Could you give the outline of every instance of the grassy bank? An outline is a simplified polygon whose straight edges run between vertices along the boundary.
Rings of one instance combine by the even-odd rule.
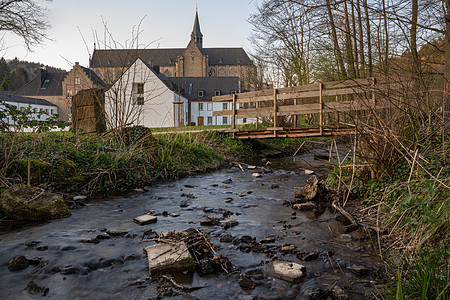
[[[154,182],[218,168],[226,162],[227,157],[238,157],[253,154],[251,145],[212,132],[191,134],[173,134],[153,135],[138,133],[131,133],[129,141],[125,144],[110,136],[78,136],[70,132],[49,132],[45,133],[5,133],[0,135],[0,154],[2,158],[0,162],[0,189],[4,189],[11,185],[26,184],[28,180],[28,164],[30,168],[30,183],[34,186],[39,186],[51,191],[72,194],[84,194],[127,191],[137,187],[143,187]]]
[[[450,299],[450,169],[450,158],[448,154],[450,150],[449,136],[446,135],[443,142],[441,137],[430,138],[418,146],[416,145],[414,151],[407,149],[412,155],[401,156],[398,152],[392,151],[389,157],[394,163],[392,165],[379,163],[375,164],[374,156],[362,142],[357,156],[348,158],[328,176],[328,183],[335,187],[339,185],[348,193],[348,189],[364,203],[359,212],[366,220],[373,220],[370,225],[381,229],[375,237],[375,247],[385,264],[385,284],[377,289],[380,299]]]

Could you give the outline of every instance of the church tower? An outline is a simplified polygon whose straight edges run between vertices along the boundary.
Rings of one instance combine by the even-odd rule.
[[[196,10],[196,12],[193,30],[191,34],[191,39],[197,44],[200,49],[202,49],[203,35],[201,32],[200,27],[198,15],[198,10]]]

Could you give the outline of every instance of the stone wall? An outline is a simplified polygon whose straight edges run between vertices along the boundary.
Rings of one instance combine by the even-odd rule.
[[[106,131],[106,122],[104,110],[105,104],[105,91],[102,89],[93,89],[80,91],[77,95],[73,96],[72,101],[72,110],[73,128],[78,134],[101,133]]]

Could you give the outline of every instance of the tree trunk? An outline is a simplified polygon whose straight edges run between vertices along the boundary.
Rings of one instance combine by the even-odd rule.
[[[373,76],[372,54],[371,35],[370,22],[367,0],[363,0],[364,11],[365,11],[367,40],[368,56],[368,76],[371,77]]]
[[[360,0],[356,0],[357,4],[358,25],[359,32],[360,52],[361,70],[361,74],[359,74],[363,77],[366,77],[366,67],[364,53],[364,38],[363,33],[362,16],[361,18],[362,13],[361,9]]]
[[[445,2],[446,11],[445,22],[446,26],[445,37],[445,52],[444,73],[444,88],[443,103],[443,107],[444,111],[450,111],[450,0],[444,0]],[[445,112],[443,112],[444,116],[445,118]]]
[[[388,24],[386,7],[385,0],[382,0],[383,17],[384,21],[385,37],[385,55],[384,59],[385,59],[384,65],[384,69],[385,75],[388,75],[389,71],[389,33]]]
[[[360,76],[359,53],[358,50],[358,36],[356,28],[355,6],[355,5],[353,0],[351,2],[352,23],[353,46],[354,51],[353,58],[354,56],[354,61],[356,76],[356,78],[359,78]]]
[[[346,71],[343,60],[337,36],[336,29],[332,12],[331,7],[330,0],[326,0],[327,7],[329,19],[329,23],[331,28],[332,35],[334,46],[335,53],[336,57],[340,70],[341,74],[343,78],[347,77]]]
[[[344,1],[345,19],[345,27],[346,35],[345,33],[346,49],[346,55],[349,72],[349,74],[348,74],[350,78],[355,78],[355,66],[354,62],[353,51],[351,33],[349,15],[347,1]]]

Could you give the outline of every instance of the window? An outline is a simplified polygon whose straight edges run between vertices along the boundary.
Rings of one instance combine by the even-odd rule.
[[[243,122],[244,124],[247,123],[247,118],[243,118]]]
[[[50,115],[53,115],[54,114],[54,110],[52,109],[50,109]]]
[[[231,94],[237,94],[237,90],[231,90]]]
[[[220,90],[216,90],[215,92],[215,96],[220,96],[221,95],[221,91]]]
[[[200,98],[204,97],[204,91],[203,90],[199,90],[198,93],[198,97]]]
[[[75,77],[74,81],[75,85],[80,85],[80,78],[79,77]]]
[[[144,105],[144,98],[143,96],[139,96],[135,98],[133,104],[136,105]]]
[[[223,110],[228,110],[228,103],[223,103]]]
[[[68,106],[67,109],[69,115],[73,114],[72,113],[72,107],[70,106]]]
[[[68,89],[67,92],[66,98],[67,96],[67,98],[71,98],[72,96],[72,90]]]
[[[50,79],[46,79],[42,82],[41,89],[47,89],[50,81]]]
[[[224,116],[222,122],[224,125],[227,124],[228,124],[228,117]]]
[[[144,105],[144,83],[133,83],[132,97],[133,99],[133,105]]]
[[[203,111],[203,103],[198,103],[198,109],[199,111]]]
[[[208,111],[212,111],[213,109],[213,103],[207,103],[207,109]]]
[[[144,83],[133,83],[133,92],[137,94],[141,94],[140,95],[144,94]]]
[[[207,119],[207,125],[212,125],[213,118],[210,116],[208,116]]]

